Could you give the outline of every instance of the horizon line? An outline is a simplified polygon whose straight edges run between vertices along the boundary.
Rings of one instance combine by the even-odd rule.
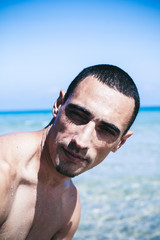
[[[0,114],[25,114],[40,113],[52,113],[52,109],[16,109],[18,110],[14,109],[16,110],[0,110]],[[160,111],[160,106],[142,106],[141,108],[140,106],[140,111],[150,111],[148,110],[155,111]]]

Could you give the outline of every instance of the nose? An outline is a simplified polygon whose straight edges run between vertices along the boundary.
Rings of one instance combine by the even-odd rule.
[[[94,136],[93,136],[95,125],[94,127],[94,122],[90,122],[84,125],[78,126],[76,127],[78,128],[77,131],[75,133],[75,134],[72,139],[72,141],[76,144],[78,148],[84,149],[88,149],[93,140]]]

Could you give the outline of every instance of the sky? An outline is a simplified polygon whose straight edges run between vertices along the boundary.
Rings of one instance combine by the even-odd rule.
[[[14,0],[0,0],[0,111],[39,109],[51,109],[59,93],[60,89],[66,90],[69,84],[82,69],[89,66],[97,64],[113,64],[125,70],[133,79],[138,87],[141,99],[141,106],[156,106],[160,105],[160,78],[159,74],[160,64],[160,1],[150,0],[128,1],[122,0],[79,0],[75,1],[67,0],[31,0],[16,1]]]

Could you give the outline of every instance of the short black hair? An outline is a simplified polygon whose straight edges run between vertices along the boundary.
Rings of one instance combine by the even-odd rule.
[[[65,95],[63,105],[66,101],[72,94],[79,83],[89,76],[94,76],[98,80],[103,83],[110,87],[129,97],[134,99],[135,104],[133,113],[131,118],[128,124],[127,128],[125,132],[126,133],[133,123],[138,113],[140,105],[140,99],[137,87],[131,77],[124,71],[120,68],[116,66],[107,64],[98,64],[100,65],[96,65],[88,67],[82,70],[75,78],[70,84]]]

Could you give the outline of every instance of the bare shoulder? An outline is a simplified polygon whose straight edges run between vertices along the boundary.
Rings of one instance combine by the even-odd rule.
[[[16,177],[16,173],[14,163],[12,164],[11,158],[12,154],[12,150],[11,152],[9,148],[10,142],[8,136],[1,136],[0,139],[0,184],[1,182],[0,191],[0,197],[1,195],[0,202],[0,225],[5,221],[10,210],[11,202],[12,190]],[[8,155],[7,153],[8,151]]]
[[[67,214],[67,222],[65,222],[61,229],[52,239],[55,240],[61,239],[62,240],[71,240],[73,237],[77,229],[79,224],[81,211],[80,200],[79,192],[77,187],[71,181],[70,184],[70,188],[68,194],[67,199],[65,199],[65,210],[65,214]]]
[[[0,221],[0,225],[4,222],[8,214],[9,210],[10,202],[9,198],[10,194],[10,182],[13,177],[14,179],[14,175],[9,166],[6,162],[4,162],[0,161],[0,184],[1,182],[0,191]]]
[[[0,153],[8,156],[12,151],[12,157],[14,153],[17,153],[22,150],[22,151],[27,148],[31,148],[31,150],[35,148],[37,144],[39,139],[40,139],[40,130],[38,133],[38,131],[36,132],[30,132],[14,133],[3,135],[0,136]]]
[[[4,165],[8,165],[12,171],[17,168],[20,162],[23,162],[32,157],[37,150],[39,145],[40,145],[40,139],[39,135],[41,135],[37,132],[27,132],[25,133],[15,133],[3,135],[0,136],[0,172]]]
[[[34,139],[33,134],[25,133],[12,133],[14,134],[9,134],[1,136],[0,137],[0,184],[1,182],[0,191],[0,225],[5,221],[7,217],[11,207],[13,199],[13,194],[17,187],[19,183],[19,176],[18,176],[21,163],[25,158],[26,160],[29,155],[29,154],[33,154],[33,149],[36,141],[31,139]],[[26,142],[29,140],[29,143]]]
[[[24,159],[26,155],[27,159],[28,158],[36,152],[41,146],[42,142],[42,138],[44,134],[45,130],[43,128],[43,130],[31,132],[22,132],[0,135],[0,162],[3,161],[10,163],[14,163],[15,165],[15,159],[19,160],[18,156],[19,157],[21,158],[19,159]]]

